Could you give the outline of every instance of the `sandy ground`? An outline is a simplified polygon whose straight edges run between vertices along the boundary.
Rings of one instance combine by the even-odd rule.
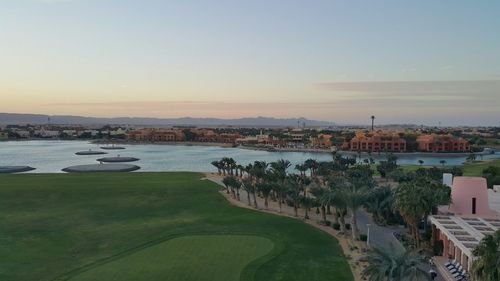
[[[304,219],[304,210],[299,208],[298,217],[295,217],[293,208],[283,204],[281,214],[279,211],[279,206],[277,202],[270,200],[268,209],[265,209],[264,204],[264,199],[257,197],[258,209],[248,205],[247,194],[244,190],[240,190],[240,201],[234,198],[231,194],[227,194],[224,190],[221,190],[221,194],[232,204],[239,207],[256,210],[267,213],[294,218],[302,221],[329,234],[337,239],[351,268],[355,281],[363,281],[361,272],[366,265],[366,263],[360,262],[359,258],[366,256],[367,246],[365,242],[357,241],[352,240],[349,235],[345,235],[336,230],[331,227],[321,225],[318,223],[321,219],[321,215],[316,213],[314,207],[309,213],[310,219],[306,220]],[[205,178],[223,186],[222,181],[223,177],[213,173],[207,173]],[[330,215],[327,219],[333,221]]]

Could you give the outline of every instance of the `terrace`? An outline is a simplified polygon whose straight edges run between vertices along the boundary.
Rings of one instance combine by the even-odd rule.
[[[435,216],[430,216],[429,219],[432,225],[432,241],[433,245],[439,241],[442,241],[443,246],[441,258],[445,260],[456,260],[466,270],[470,267],[474,258],[473,251],[485,236],[491,234],[500,229],[500,219],[492,218],[471,217],[450,215],[450,216],[437,215]]]

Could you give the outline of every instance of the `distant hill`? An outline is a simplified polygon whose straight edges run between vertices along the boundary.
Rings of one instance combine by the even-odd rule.
[[[48,124],[48,118],[50,117],[50,123],[60,125],[125,125],[148,126],[231,126],[254,127],[293,127],[298,125],[298,123],[302,126],[303,122],[307,127],[316,126],[331,126],[336,125],[332,122],[312,120],[302,118],[290,118],[284,119],[265,117],[253,117],[234,119],[202,118],[193,118],[189,117],[177,118],[154,118],[132,117],[101,118],[95,117],[70,116],[58,115],[51,116],[47,115],[37,114],[0,113],[0,125]]]

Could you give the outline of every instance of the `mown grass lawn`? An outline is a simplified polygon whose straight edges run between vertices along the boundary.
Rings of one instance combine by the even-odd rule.
[[[479,161],[475,161],[472,163],[467,163],[463,166],[464,172],[464,176],[482,176],[482,172],[484,168],[485,169],[490,166],[500,167],[500,159],[494,159],[496,160]]]
[[[352,274],[336,240],[327,234],[297,220],[262,213],[232,206],[217,192],[219,188],[216,184],[200,179],[201,175],[194,173],[130,173],[126,174],[40,174],[0,175],[0,281],[45,280],[151,280],[229,280],[352,280]]]
[[[500,159],[492,160],[476,161],[459,166],[456,166],[463,169],[463,175],[466,176],[478,176],[478,177],[482,176],[482,170],[490,166],[500,167]],[[413,172],[421,168],[431,168],[434,166],[422,165],[401,165],[400,167],[407,172]],[[371,165],[372,170],[374,171],[376,176],[381,176],[376,169],[376,165]],[[442,165],[434,165],[439,168],[443,167]],[[451,166],[445,165],[446,168],[453,167]]]

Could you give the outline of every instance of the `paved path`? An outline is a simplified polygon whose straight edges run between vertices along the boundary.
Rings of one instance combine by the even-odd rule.
[[[393,252],[396,251],[400,253],[405,251],[405,249],[401,243],[394,237],[393,232],[397,232],[400,233],[406,230],[395,227],[381,226],[375,224],[370,214],[363,210],[358,210],[357,214],[358,220],[358,227],[361,233],[367,235],[367,224],[369,224],[370,232],[370,239],[369,243],[374,247],[380,248],[389,252]]]

